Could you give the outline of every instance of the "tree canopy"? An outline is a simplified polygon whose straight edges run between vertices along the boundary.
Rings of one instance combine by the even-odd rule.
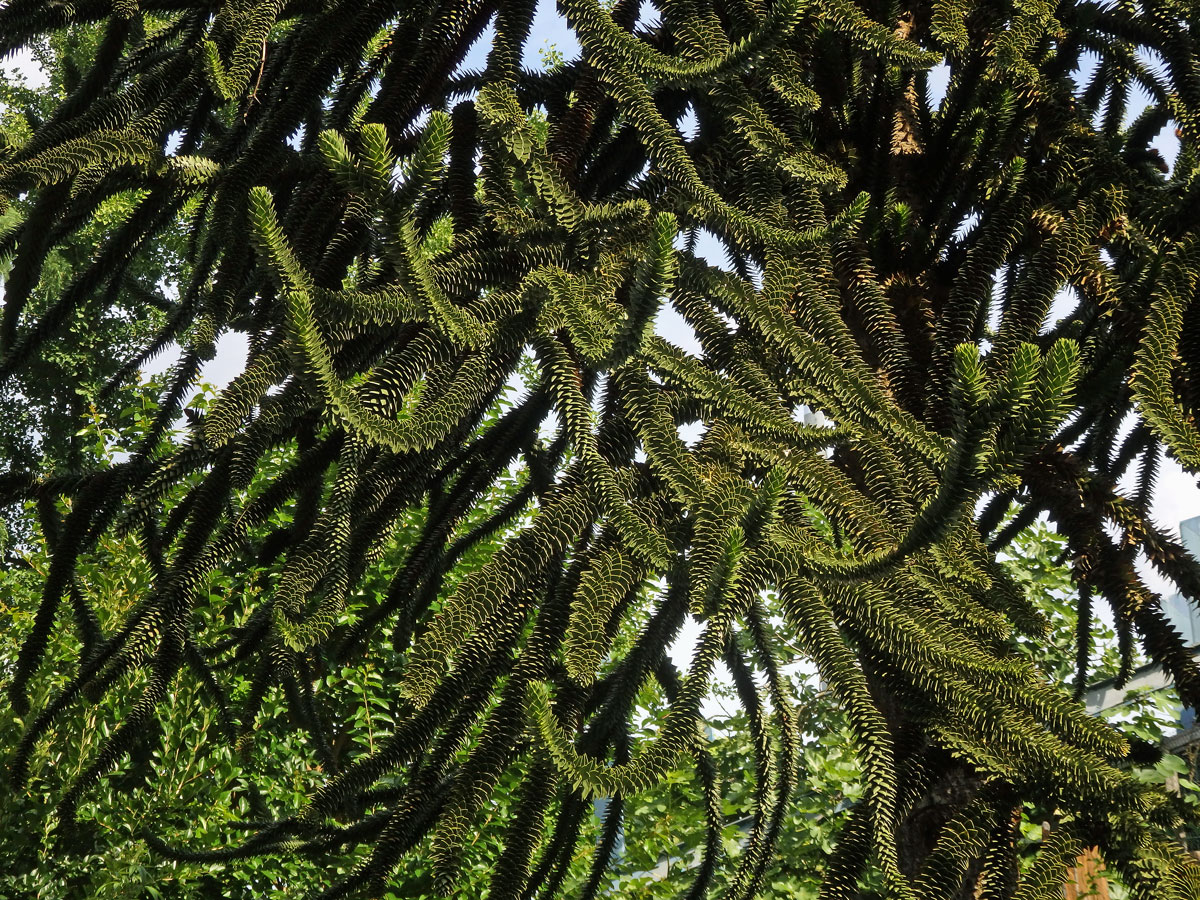
[[[1127,677],[1137,643],[1172,674],[1185,704],[1200,702],[1200,671],[1134,565],[1141,556],[1197,600],[1200,568],[1146,512],[1162,452],[1200,472],[1196,199],[1200,129],[1200,10],[1187,2],[874,2],[774,0],[562,0],[583,56],[536,70],[521,65],[536,7],[530,0],[444,0],[426,5],[364,0],[12,0],[0,8],[0,53],[55,40],[65,57],[61,100],[5,119],[0,141],[1,257],[10,258],[0,319],[0,384],[16,402],[66,334],[107,382],[79,385],[120,452],[5,459],[0,503],[28,502],[48,550],[37,611],[4,678],[24,729],[10,763],[13,790],[26,787],[72,711],[123,696],[56,799],[57,838],[66,849],[88,843],[88,791],[133,760],[146,780],[170,774],[147,746],[182,690],[204,699],[213,714],[195,739],[250,759],[284,715],[291,748],[322,776],[294,794],[244,787],[246,807],[222,837],[146,834],[155,853],[199,861],[359,852],[346,872],[332,868],[319,896],[380,895],[408,855],[430,861],[432,889],[453,893],[473,831],[500,792],[510,798],[487,890],[491,899],[558,896],[582,845],[595,851],[581,896],[596,896],[618,841],[625,800],[688,772],[707,824],[688,898],[758,893],[795,791],[799,723],[784,665],[811,662],[844,715],[863,785],[822,874],[822,898],[1048,898],[1080,850],[1095,844],[1137,898],[1200,896],[1200,867],[1176,845],[1185,805],[1121,768],[1130,744],[1072,698],[1088,676],[1093,603],[1110,606]],[[1043,512],[1062,536],[1078,598],[1076,685],[1049,682],[1028,649],[1050,639],[1045,616],[996,556]],[[723,847],[723,784],[697,718],[719,665],[731,675],[751,740],[752,824],[735,859]],[[101,616],[82,580],[120,538],[137,548],[136,589],[127,608]],[[215,399],[179,418],[203,362],[230,331],[249,336],[247,369]],[[109,398],[174,341],[183,355],[146,414],[123,418]],[[1025,802],[1041,803],[1055,821],[1031,865],[1018,865],[1017,826]],[[70,630],[77,668],[47,692],[48,647]],[[668,307],[694,331],[700,352],[683,352],[653,327]],[[154,335],[103,327],[116,298],[150,317]],[[680,673],[666,652],[687,619],[702,625],[691,664]],[[348,696],[340,672],[374,665],[378,695]],[[633,715],[647,691],[667,707],[652,729]],[[1181,149],[1169,167],[1149,143],[1173,127]],[[598,836],[588,826],[594,798],[609,804]],[[711,238],[729,262],[714,266],[697,249]],[[377,702],[389,721],[377,741],[368,722]],[[488,46],[482,69],[463,64],[475,44]],[[934,67],[947,74],[944,97],[930,95]]]

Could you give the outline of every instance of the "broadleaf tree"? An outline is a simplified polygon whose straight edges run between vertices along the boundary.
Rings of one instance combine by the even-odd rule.
[[[136,686],[110,691],[100,704],[73,707],[56,727],[83,739],[46,741],[33,765],[36,782],[6,802],[0,852],[7,864],[0,876],[0,896],[54,900],[208,896],[252,897],[282,890],[298,896],[320,887],[331,871],[347,871],[361,849],[345,848],[307,857],[279,854],[219,861],[179,860],[153,852],[142,838],[149,822],[160,836],[214,841],[256,805],[289,801],[322,776],[298,745],[304,733],[287,715],[284,696],[269,700],[250,754],[205,738],[215,711],[204,700],[201,684],[181,684],[162,708],[155,734],[122,771],[106,776],[90,791],[84,817],[91,823],[86,838],[62,852],[52,811],[59,791],[106,736],[106,727]],[[792,796],[778,826],[776,851],[764,870],[764,892],[780,900],[817,898],[827,859],[862,790],[861,772],[844,715],[803,665],[791,678],[800,744]],[[623,798],[620,840],[608,870],[594,873],[586,853],[577,853],[563,884],[569,897],[594,880],[605,896],[672,898],[690,888],[705,840],[706,822],[700,784],[679,770],[643,793]],[[763,774],[745,766],[755,752],[747,712],[736,705],[736,685],[722,678],[703,713],[722,798],[724,853],[736,859],[754,822],[754,787]],[[1013,578],[1030,586],[1030,598],[1049,618],[1057,640],[1030,650],[1048,678],[1064,678],[1074,666],[1074,623],[1069,570],[1058,561],[1063,540],[1039,524],[1017,535],[1005,564]],[[389,735],[395,719],[382,673],[393,650],[384,634],[357,665],[330,672],[325,683],[356,702],[327,705],[342,747],[357,743],[367,750]],[[79,584],[103,623],[118,620],[149,575],[133,538],[101,540],[81,567]],[[44,541],[23,550],[27,568],[0,574],[1,611],[17,626],[0,634],[0,659],[12,659],[34,614],[48,559]],[[467,897],[484,893],[494,860],[503,852],[503,826],[515,795],[510,775],[500,785],[466,849],[458,891]],[[1178,717],[1169,695],[1118,710],[1121,732],[1153,745],[1162,740]],[[65,628],[47,650],[47,675],[38,682],[42,703],[70,677],[79,637]],[[384,900],[434,898],[429,863],[418,855],[397,873]],[[99,459],[123,452],[119,440],[134,441],[151,418],[152,406],[146,402],[120,437],[101,432],[98,419],[82,436]],[[1054,810],[1027,801],[1017,848],[1022,865],[1032,860],[1043,837],[1041,824]],[[217,611],[263,575],[257,566],[245,566],[222,573],[209,597]],[[669,711],[659,691],[643,690],[634,706],[634,734],[649,738]],[[1114,633],[1101,625],[1095,629],[1096,677],[1112,677],[1120,667]],[[1134,777],[1162,784],[1184,762],[1169,757],[1141,759]],[[514,479],[483,498],[473,515],[485,519],[519,487]],[[16,742],[22,720],[8,711],[0,715],[0,743]],[[784,647],[794,640],[783,620],[772,614],[772,637]],[[583,830],[593,838],[610,806],[600,801]],[[270,480],[287,455],[282,454],[261,466],[255,478]],[[387,586],[382,578],[363,584],[363,599]],[[717,891],[724,887],[731,871],[724,866],[713,877]],[[212,396],[202,391],[188,406],[203,410]],[[249,688],[242,678],[229,686],[235,700]],[[469,568],[480,566],[494,548],[484,545]],[[871,871],[863,888],[878,887],[877,872]],[[777,614],[772,595],[765,596],[765,610]],[[1196,789],[1188,785],[1189,804],[1200,800]],[[631,640],[637,631],[630,629],[616,640]],[[1120,886],[1109,872],[1110,894]]]
[[[594,855],[584,893],[597,893],[618,843],[622,801],[687,772],[701,794],[707,834],[688,896],[757,894],[793,792],[797,718],[782,667],[800,656],[815,666],[846,718],[863,786],[822,874],[822,897],[1052,897],[1065,865],[1094,844],[1136,897],[1194,898],[1200,869],[1174,842],[1185,808],[1158,786],[1121,769],[1129,743],[1038,672],[1013,635],[1045,641],[1046,621],[995,555],[1043,512],[1063,536],[1082,604],[1108,603],[1129,669],[1136,643],[1166,668],[1188,705],[1200,700],[1200,671],[1135,567],[1139,554],[1196,599],[1200,569],[1146,513],[1162,451],[1198,472],[1195,188],[1200,86],[1193,3],[857,3],[849,1],[562,0],[583,56],[543,70],[522,65],[537,5],[527,0],[444,0],[431,6],[342,0],[85,0],[70,4],[12,0],[0,9],[0,55],[65,34],[80,72],[61,103],[1,142],[0,191],[21,216],[0,247],[12,261],[0,321],[0,378],[10,391],[63,331],[182,228],[181,265],[159,332],[124,360],[111,381],[133,378],[143,358],[176,340],[184,351],[136,444],[111,461],[12,466],[0,478],[0,502],[31,501],[50,549],[38,610],[5,679],[25,729],[12,754],[10,784],[22,792],[65,715],[114,691],[130,691],[103,739],[57,793],[56,834],[64,853],[88,839],[87,800],[98,782],[140,758],[182,681],[196,686],[215,712],[206,739],[248,752],[279,696],[319,777],[302,795],[249,810],[219,843],[146,835],[154,852],[192,861],[315,856],[353,848],[357,862],[319,887],[320,896],[380,895],[409,858],[428,862],[434,891],[460,886],[466,849],[498,790],[514,798],[488,886],[489,897],[556,897],[583,847]],[[735,859],[723,844],[721,784],[697,719],[718,665],[731,670],[753,739],[753,827]],[[366,747],[337,743],[338,673],[360,661],[386,634],[391,733]],[[80,587],[81,569],[113,533],[135,538],[149,577],[123,617],[102,623]],[[164,441],[219,336],[248,335],[248,367],[211,405],[188,416],[184,440]],[[34,302],[53,252],[91,228],[100,238],[46,305]],[[1018,865],[1018,813],[1032,799],[1050,808],[1054,826],[1031,865]],[[48,646],[66,628],[78,633],[77,667],[55,693],[38,691]],[[667,306],[692,328],[700,351],[688,354],[654,331]],[[669,709],[651,734],[634,736],[637,697],[660,690]],[[701,624],[695,651],[681,673],[665,654],[687,619]],[[226,573],[256,565],[269,573],[235,597],[214,598]],[[520,487],[483,522],[471,514],[501,480]],[[774,595],[796,646],[774,641],[763,598]],[[1181,149],[1170,168],[1149,144],[1173,126]],[[597,839],[588,830],[595,798],[612,801]],[[720,243],[729,265],[714,266],[698,251],[700,240]],[[132,208],[97,229],[114,196]],[[524,393],[501,413],[502,393],[520,377]],[[944,97],[930,95],[934,67],[948,76]],[[1116,484],[1133,467],[1141,484],[1126,495]],[[380,577],[388,587],[362,601],[362,585]],[[487,62],[463,64],[481,41]]]
[[[27,292],[25,315],[53,324],[35,355],[5,382],[5,401],[0,408],[0,471],[36,471],[62,467],[78,469],[84,460],[79,432],[95,407],[111,420],[133,405],[138,388],[135,378],[112,380],[130,356],[143,350],[162,326],[171,307],[169,293],[183,275],[183,222],[156,234],[153,251],[138,255],[119,277],[89,288],[89,296],[81,302],[58,306],[62,293],[90,262],[104,237],[130,217],[140,197],[137,187],[107,195],[84,225],[48,245],[38,269],[15,268],[10,246],[0,257],[0,276],[17,296]],[[32,87],[21,72],[0,70],[0,125],[7,143],[24,141],[75,88],[94,53],[98,32],[78,30],[53,32],[26,49],[45,74],[46,85]],[[10,534],[7,550],[27,539],[26,520],[11,506],[0,514],[0,527]],[[0,216],[0,232],[8,238],[22,225],[28,204],[19,201]]]

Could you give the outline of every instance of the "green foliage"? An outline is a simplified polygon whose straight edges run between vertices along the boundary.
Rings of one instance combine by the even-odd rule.
[[[213,796],[227,828],[172,832],[167,813],[146,820],[154,856],[208,867],[261,858],[276,889],[311,859],[317,896],[385,895],[404,871],[424,890],[514,898],[595,897],[609,876],[624,809],[685,778],[703,833],[690,898],[723,884],[738,899],[773,888],[768,874],[801,780],[797,713],[783,667],[806,660],[837,702],[860,785],[820,877],[819,897],[1037,897],[1053,889],[1078,848],[1097,843],[1134,898],[1184,895],[1200,873],[1171,837],[1194,813],[1155,782],[1122,769],[1130,744],[1045,677],[1046,616],[996,555],[1044,511],[1055,524],[1071,569],[1076,669],[1090,665],[1097,600],[1112,609],[1120,680],[1130,673],[1136,643],[1173,676],[1185,703],[1200,703],[1200,670],[1134,567],[1139,553],[1196,599],[1200,569],[1146,514],[1160,451],[1197,470],[1194,192],[1200,124],[1194,13],[1187,5],[924,4],[663,2],[645,27],[637,3],[563,2],[583,59],[532,72],[521,66],[535,5],[458,2],[423,9],[385,2],[13,3],[0,7],[0,54],[34,45],[55,70],[46,98],[12,87],[0,148],[5,304],[0,320],[0,385],[31,412],[0,473],[0,503],[29,504],[22,550],[41,557],[22,583],[23,634],[3,673],[14,712],[9,790],[63,855],[86,849],[97,797],[125,778],[137,795],[169,797],[172,778],[207,792],[255,776],[257,794]],[[701,708],[721,667],[731,674],[751,745],[753,823],[741,857],[727,846],[724,771],[701,732]],[[239,331],[250,339],[246,374],[173,425],[218,338]],[[183,356],[144,413],[122,421],[140,361],[176,340]],[[1044,805],[1057,826],[1021,867],[1012,821],[1027,802]],[[139,576],[103,614],[82,581],[92,566]],[[467,846],[490,811],[499,837],[484,887]],[[653,332],[668,308],[695,332],[701,351],[685,355]],[[664,655],[690,616],[702,633],[684,675]],[[1156,167],[1148,143],[1173,121],[1182,147],[1169,174]],[[68,447],[37,443],[61,393]],[[944,59],[951,77],[937,110],[927,102],[929,67]],[[464,55],[494,25],[485,71],[462,70]],[[701,232],[723,244],[729,266],[712,266],[697,250]],[[797,423],[799,408],[822,411],[834,429]],[[1136,464],[1142,483],[1128,498],[1115,485]],[[218,778],[193,779],[208,757],[225,759]],[[1133,82],[1151,103],[1127,123]],[[254,768],[264,759],[293,761],[286,777]],[[1058,296],[1078,301],[1056,324],[1046,324]],[[591,821],[588,800],[611,798],[603,823]],[[90,714],[96,725],[82,740],[67,726]],[[638,710],[663,707],[649,732]]]
[[[143,841],[146,834],[220,843],[233,823],[297,801],[315,789],[329,765],[357,752],[371,753],[396,732],[396,704],[384,676],[400,659],[389,641],[380,641],[361,662],[323,673],[315,686],[324,698],[332,732],[331,758],[315,757],[305,745],[305,731],[288,710],[287,690],[275,690],[260,699],[253,746],[231,734],[230,710],[250,700],[256,686],[241,676],[224,685],[223,708],[213,706],[202,668],[178,680],[155,728],[139,741],[124,772],[103,778],[79,810],[80,823],[72,830],[53,814],[60,790],[83,771],[90,757],[112,733],[111,720],[125,710],[139,688],[136,679],[125,678],[98,704],[75,709],[39,744],[29,765],[39,788],[17,791],[6,778],[6,822],[0,852],[8,862],[0,882],[2,897],[190,897],[216,890],[229,897],[250,897],[281,890],[318,891],[330,871],[347,873],[357,860],[354,853],[325,853],[319,860],[250,857],[229,864],[166,860]],[[146,591],[154,579],[134,537],[107,536],[77,565],[73,611],[94,610],[98,630],[112,629]],[[22,552],[22,567],[2,572],[3,614],[17,626],[6,631],[0,651],[8,679],[23,633],[32,622],[50,561],[44,537]],[[247,565],[212,573],[205,587],[205,617],[231,631],[249,626],[262,586],[280,575],[279,565]],[[120,430],[103,428],[99,415],[80,435],[88,459],[114,461],[152,428],[154,407],[151,399],[125,412]],[[422,515],[416,511],[381,556],[381,570],[362,584],[337,618],[340,628],[353,627],[376,596],[387,593],[386,567],[399,564]],[[82,646],[78,633],[63,630],[48,649],[38,692],[44,703],[66,684]],[[479,525],[521,491],[521,479],[504,478],[462,525],[465,530]],[[280,448],[263,460],[246,495],[269,482],[295,460],[295,448]],[[0,722],[0,735],[7,747],[16,744],[27,721],[10,710]],[[462,573],[478,568],[494,551],[494,543],[484,542],[462,558]],[[210,388],[189,401],[189,410],[211,410],[215,395]],[[262,524],[269,529],[290,526],[294,513],[281,509]],[[490,834],[487,852],[495,856],[500,834]],[[407,881],[410,891],[422,881],[417,871]],[[485,866],[481,859],[475,877],[482,882]],[[169,785],[156,781],[160,772],[171,778]],[[63,735],[80,735],[79,741],[63,741]]]
[[[76,433],[92,408],[113,421],[135,401],[140,389],[124,380],[115,391],[109,383],[131,357],[142,353],[166,321],[172,288],[186,278],[185,237],[181,216],[159,230],[153,241],[154,250],[116,263],[111,255],[103,259],[108,270],[102,279],[88,265],[100,258],[108,236],[126,226],[147,197],[143,187],[124,185],[103,195],[73,229],[43,248],[38,271],[32,273],[17,264],[16,241],[49,238],[32,195],[17,196],[0,216],[0,279],[4,280],[6,352],[10,358],[23,357],[23,365],[7,375],[0,407],[0,472],[42,474],[53,469],[74,470],[83,460]],[[51,78],[47,89],[34,90],[15,72],[0,77],[0,142],[9,152],[28,143],[37,124],[47,119],[74,86],[96,53],[98,34],[90,30],[55,33],[33,48]],[[17,545],[31,539],[27,524],[16,505],[8,505],[1,514]],[[86,158],[121,148],[101,141],[92,146],[75,145]],[[28,337],[36,333],[37,353],[28,342],[16,339],[17,316]]]

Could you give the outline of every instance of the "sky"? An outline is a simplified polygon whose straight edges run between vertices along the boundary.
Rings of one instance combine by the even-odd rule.
[[[1197,482],[1172,461],[1164,457],[1151,508],[1153,518],[1161,528],[1178,538],[1180,521],[1200,515],[1200,489]],[[580,50],[575,37],[549,0],[539,0],[531,35],[524,53],[525,66],[541,67],[541,52],[552,46],[568,60],[578,58]],[[202,367],[200,379],[219,388],[225,385],[243,369],[247,350],[247,339],[243,334],[226,334],[218,341],[216,357]],[[678,314],[667,303],[657,318],[656,329],[663,337],[694,354],[699,348],[694,336]],[[28,53],[18,53],[1,64],[21,71],[32,86],[41,86],[47,83],[44,74]],[[1172,166],[1178,151],[1178,141],[1169,125],[1152,143]],[[930,72],[929,84],[932,103],[938,104],[945,93],[949,70],[943,63]],[[483,67],[491,36],[490,28],[472,48],[463,64],[465,68]],[[704,236],[698,246],[698,253],[718,265],[725,265],[723,248],[710,236]],[[177,358],[178,346],[154,359],[143,371],[146,376],[167,370]],[[1151,588],[1165,595],[1175,592],[1174,586],[1145,566],[1141,566],[1143,574]],[[685,655],[699,632],[694,622],[681,637],[675,656]],[[1067,311],[1069,297],[1063,294],[1050,316],[1054,319]],[[1077,75],[1077,80],[1087,79],[1096,61],[1090,60]],[[1140,88],[1135,88],[1143,107],[1150,97]],[[652,4],[646,3],[643,8],[653,12]]]

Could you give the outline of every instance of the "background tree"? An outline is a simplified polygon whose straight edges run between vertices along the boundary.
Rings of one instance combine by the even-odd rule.
[[[317,782],[321,773],[305,764],[303,732],[280,701],[267,710],[252,749],[205,741],[214,713],[195,682],[181,685],[161,712],[156,733],[121,773],[106,776],[88,798],[88,839],[66,854],[59,852],[53,808],[62,785],[72,779],[110,731],[105,726],[133,698],[132,690],[114,690],[100,706],[79,707],[57,727],[79,740],[50,742],[36,763],[38,788],[13,794],[6,802],[0,854],[6,861],[0,896],[43,900],[180,897],[217,893],[226,897],[251,897],[283,889],[300,894],[321,889],[328,872],[351,869],[355,853],[329,853],[313,861],[284,855],[217,862],[183,862],[156,855],[141,838],[146,827],[178,839],[220,839],[230,824],[260,804],[285,803]],[[862,799],[862,775],[845,715],[803,668],[790,676],[801,745],[793,795],[779,826],[778,850],[763,876],[773,898],[817,898],[827,859],[854,804]],[[623,851],[598,878],[607,896],[675,897],[689,887],[704,846],[703,800],[693,780],[678,772],[624,803]],[[1051,645],[1025,643],[1048,679],[1062,681],[1074,674],[1075,611],[1069,569],[1058,562],[1064,541],[1039,522],[1016,537],[1005,566],[1051,623]],[[739,857],[754,810],[753,740],[745,711],[737,707],[734,685],[722,679],[703,716],[718,779],[723,786],[722,850],[732,859]],[[150,578],[134,540],[107,537],[79,567],[79,589],[104,624],[119,620]],[[387,740],[395,721],[377,660],[393,651],[382,639],[362,664],[333,673],[326,688],[365,702],[340,703],[342,748]],[[0,582],[1,610],[16,626],[0,634],[0,660],[13,661],[34,614],[49,558],[41,542]],[[464,865],[463,893],[480,895],[503,848],[501,824],[511,812],[518,784],[501,782]],[[94,461],[113,460],[153,422],[149,401],[120,417],[121,432],[103,429],[98,414],[82,435],[80,451]],[[1140,701],[1120,710],[1124,734],[1155,745],[1171,732],[1178,715],[1169,695]],[[79,650],[77,636],[64,630],[49,651],[39,701],[44,704],[65,683]],[[252,589],[265,570],[253,566],[224,572],[210,598],[217,612],[229,610],[225,598]],[[433,898],[430,869],[414,861],[398,874],[389,897]],[[1092,636],[1098,658],[1094,678],[1113,677],[1121,667],[1115,634],[1101,625]],[[652,690],[634,708],[638,734],[650,740],[668,710]],[[1023,845],[1038,846],[1042,821],[1054,811],[1031,804],[1023,817]],[[565,881],[569,896],[593,879],[586,855],[577,856]],[[482,522],[513,494],[515,479],[485,498],[473,515]],[[1138,777],[1161,784],[1182,762],[1169,758],[1137,770]],[[10,711],[0,723],[0,743],[15,744],[23,722]],[[266,460],[256,477],[268,483],[286,459]],[[188,406],[201,412],[215,397],[203,390]],[[794,638],[774,615],[777,641],[787,646]],[[471,569],[481,566],[491,548],[483,547]],[[1195,804],[1195,789],[1184,779],[1185,795]],[[585,828],[597,837],[600,821],[593,818]],[[365,583],[364,597],[386,585]],[[249,687],[240,683],[231,692],[235,698]],[[779,613],[768,597],[767,613]]]
[[[11,251],[0,258],[0,271],[6,294],[28,292],[27,315],[54,327],[34,357],[8,378],[0,411],[0,471],[43,473],[54,468],[79,469],[83,459],[78,432],[94,410],[112,420],[137,401],[138,385],[127,378],[111,381],[129,359],[144,351],[163,325],[172,304],[167,295],[184,278],[184,229],[170,228],[154,236],[152,252],[141,254],[119,276],[89,287],[89,297],[67,308],[58,308],[63,292],[87,266],[105,237],[132,214],[140,195],[134,189],[107,195],[86,225],[49,241],[39,273],[13,269]],[[24,142],[74,89],[94,58],[97,32],[88,30],[53,32],[31,46],[32,55],[46,74],[48,84],[34,89],[15,71],[0,76],[0,133],[7,142]],[[31,199],[18,197],[0,218],[0,234],[11,243],[29,214]],[[10,550],[30,537],[18,504],[4,509],[1,527],[10,535],[4,549]]]
[[[209,737],[232,723],[221,721],[199,681],[185,681],[173,690],[154,726],[122,772],[105,777],[89,797],[81,816],[89,824],[74,835],[70,853],[60,852],[61,825],[53,814],[61,790],[77,776],[111,733],[111,724],[136,696],[135,684],[121,683],[97,704],[78,707],[56,725],[56,733],[31,762],[38,787],[16,792],[5,778],[5,828],[0,838],[0,856],[7,862],[0,878],[0,897],[48,900],[63,898],[256,897],[278,891],[313,892],[328,880],[328,870],[346,872],[355,863],[355,853],[326,853],[320,864],[290,856],[240,859],[230,863],[186,863],[163,858],[145,845],[145,831],[219,843],[240,820],[263,814],[269,805],[293,802],[320,783],[323,767],[307,758],[303,732],[281,696],[266,697],[253,742],[213,741]],[[389,696],[383,675],[394,662],[395,651],[381,635],[358,664],[330,673],[321,688],[337,755],[370,750],[394,732],[394,699]],[[132,535],[107,534],[78,565],[71,601],[76,612],[86,608],[96,615],[91,627],[107,630],[123,618],[153,578]],[[0,661],[7,681],[24,635],[32,623],[50,563],[44,539],[35,534],[35,545],[22,549],[22,564],[0,575],[0,611],[17,626],[0,636]],[[148,399],[119,416],[120,430],[105,428],[100,413],[81,431],[79,453],[91,464],[115,461],[147,434],[154,421],[154,404]],[[261,589],[261,583],[279,573],[268,566],[231,567],[214,578],[209,599],[213,616],[234,618],[242,614],[235,598]],[[79,633],[64,628],[49,647],[34,703],[45,704],[67,683],[81,649]],[[345,617],[347,623],[374,593],[387,590],[381,574],[404,554],[401,540],[372,579],[366,579]],[[496,483],[470,518],[484,522],[520,488],[515,476]],[[428,867],[408,867],[399,897],[432,896]],[[483,887],[486,863],[496,858],[499,835],[485,830],[474,878]],[[9,709],[0,720],[0,744],[15,746],[26,722]],[[283,452],[264,459],[254,479],[268,484],[291,460]],[[463,572],[479,569],[496,546],[486,541],[463,560]],[[242,678],[227,684],[231,703],[243,699],[252,686]],[[189,411],[203,412],[215,397],[210,388],[189,400]],[[496,808],[508,811],[513,799],[501,790]],[[287,526],[291,514],[280,510],[272,524]],[[402,533],[415,534],[415,521]]]
[[[87,844],[86,800],[100,779],[141,752],[179,679],[196,679],[218,712],[205,741],[250,741],[275,696],[309,735],[303,750],[326,778],[305,800],[250,811],[234,842],[151,842],[158,851],[198,861],[350,851],[364,856],[321,894],[380,893],[407,854],[430,862],[435,891],[461,884],[471,834],[501,784],[516,791],[488,888],[494,897],[554,896],[569,882],[579,847],[596,847],[591,872],[608,869],[625,800],[688,770],[704,800],[705,842],[690,894],[703,896],[722,870],[728,897],[757,892],[794,793],[797,720],[763,598],[774,591],[789,629],[844,711],[864,785],[821,880],[830,900],[874,889],[893,897],[1046,897],[1080,848],[1097,843],[1137,897],[1194,897],[1200,870],[1169,838],[1187,810],[1163,791],[1120,770],[1128,743],[1043,679],[1013,637],[1044,638],[1046,623],[994,555],[1042,511],[1065,537],[1083,608],[1099,597],[1111,605],[1127,671],[1136,639],[1172,673],[1186,703],[1200,696],[1200,672],[1133,567],[1139,552],[1195,598],[1197,565],[1146,517],[1146,504],[1162,446],[1197,471],[1193,186],[1199,103],[1190,5],[913,4],[664,2],[643,26],[638,3],[563,2],[584,57],[547,73],[520,67],[534,5],[455,0],[419,10],[391,3],[133,0],[55,5],[15,0],[0,10],[0,53],[56,32],[91,34],[95,53],[74,89],[30,135],[10,135],[0,162],[0,189],[30,206],[0,250],[14,254],[0,325],[0,378],[18,378],[101,285],[112,286],[167,228],[186,227],[187,274],[153,344],[179,339],[186,351],[137,446],[107,465],[3,478],[5,497],[33,499],[51,552],[38,611],[10,675],[10,697],[24,716],[60,612],[70,606],[80,645],[78,670],[31,714],[13,758],[13,786],[22,791],[64,714],[127,685],[140,691],[58,799],[61,846]],[[731,669],[754,746],[753,828],[739,859],[723,861],[721,784],[697,719],[717,664]],[[339,676],[383,635],[394,651],[380,669],[394,705],[392,734],[372,747],[338,747]],[[137,537],[150,582],[120,621],[101,623],[77,586],[80,566],[112,530]],[[218,335],[232,329],[250,335],[249,368],[171,447],[161,441]],[[44,313],[32,301],[50,250],[94,221],[110,198],[132,189],[139,199]],[[1053,809],[1053,835],[1026,870],[1018,866],[1017,813],[1032,798]],[[693,329],[702,352],[688,355],[652,333],[655,314],[668,302]],[[211,599],[223,573],[258,565],[272,573],[225,607]],[[663,655],[689,615],[703,628],[684,675]],[[649,740],[634,741],[636,703],[650,692],[670,709]],[[1173,172],[1163,174],[1147,144],[1171,120],[1182,144]],[[485,521],[470,518],[499,480],[516,477],[521,487]],[[710,266],[694,251],[701,231],[725,244],[733,271]],[[944,100],[928,102],[928,69],[945,61],[951,76]],[[460,64],[490,23],[491,47],[483,72]],[[595,797],[612,798],[597,843],[586,828]],[[504,413],[500,394],[524,365],[526,392]],[[1123,118],[1135,83],[1153,100],[1131,124]],[[1131,464],[1141,466],[1141,488],[1127,498],[1114,485]],[[834,429],[798,422],[800,406],[824,412]],[[368,578],[389,582],[349,614]],[[279,452],[289,461],[264,481],[255,476]],[[1084,57],[1099,59],[1092,78],[1074,81]],[[704,436],[688,446],[677,429],[698,423]],[[1048,322],[1062,289],[1075,305]]]
[[[162,711],[156,733],[122,773],[106,776],[90,795],[86,817],[93,823],[86,842],[65,855],[56,845],[57,829],[52,812],[58,793],[109,734],[105,725],[132,698],[132,690],[113,690],[101,706],[78,707],[58,728],[80,739],[50,743],[36,763],[39,786],[6,800],[0,854],[6,861],[0,896],[43,900],[182,897],[219,893],[223,897],[251,897],[283,889],[300,894],[321,889],[329,871],[348,871],[356,854],[331,852],[313,861],[284,855],[217,862],[183,862],[156,855],[141,838],[147,826],[178,839],[220,839],[229,825],[261,803],[286,803],[321,777],[304,763],[303,730],[288,715],[284,703],[272,703],[251,747],[215,744],[203,739],[214,715],[195,682],[175,692]],[[845,716],[814,678],[802,669],[791,676],[800,743],[794,791],[779,828],[778,848],[762,879],[774,898],[817,898],[828,858],[854,804],[862,799],[862,773]],[[606,896],[675,897],[689,887],[704,846],[703,800],[692,778],[676,773],[624,803],[623,850],[598,882]],[[1059,562],[1064,541],[1039,522],[1015,537],[1005,566],[1050,622],[1052,642],[1047,647],[1024,642],[1049,680],[1064,681],[1074,673],[1076,611],[1069,569]],[[723,792],[722,851],[737,859],[754,813],[754,774],[744,763],[755,756],[751,730],[731,684],[721,681],[704,715],[709,744]],[[107,538],[79,568],[79,587],[103,623],[117,621],[144,588],[149,573],[134,540]],[[394,720],[379,665],[368,661],[332,674],[328,687],[365,702],[343,704],[339,733],[342,745],[369,748],[390,735]],[[49,559],[41,543],[0,580],[1,611],[17,626],[0,634],[0,660],[12,661],[33,618]],[[480,895],[503,848],[501,824],[511,812],[518,784],[500,783],[464,865],[463,894]],[[1179,713],[1170,691],[1166,696],[1145,696],[1119,710],[1123,733],[1153,746],[1171,733]],[[99,415],[84,432],[81,452],[96,460],[111,460],[150,426],[152,408],[148,402],[122,416],[122,432],[101,429]],[[41,703],[63,686],[79,650],[77,637],[65,630],[48,652]],[[415,861],[403,868],[387,897],[434,898],[429,867]],[[1121,665],[1114,632],[1100,625],[1093,634],[1096,679],[1115,676]],[[210,598],[218,611],[226,609],[224,598],[252,588],[265,572],[250,566],[225,573]],[[649,740],[669,710],[649,691],[634,713],[640,735]],[[1027,856],[1041,841],[1041,822],[1054,811],[1030,803],[1021,821]],[[1139,778],[1159,784],[1184,764],[1170,756],[1135,770]],[[593,880],[586,855],[578,855],[565,880],[569,896]],[[510,497],[516,484],[512,480],[484,499],[473,515],[483,521]],[[0,744],[16,743],[23,724],[10,710],[0,722]],[[256,477],[269,482],[284,459],[267,460]],[[202,391],[188,406],[203,411],[215,396]],[[786,646],[793,638],[776,617],[777,640]],[[386,658],[390,650],[384,639],[366,657]],[[1184,779],[1186,801],[1194,806],[1200,794]],[[593,817],[585,829],[595,838],[601,822]],[[386,587],[367,583],[363,594]],[[473,568],[487,559],[485,546]],[[249,686],[234,685],[235,697]]]

